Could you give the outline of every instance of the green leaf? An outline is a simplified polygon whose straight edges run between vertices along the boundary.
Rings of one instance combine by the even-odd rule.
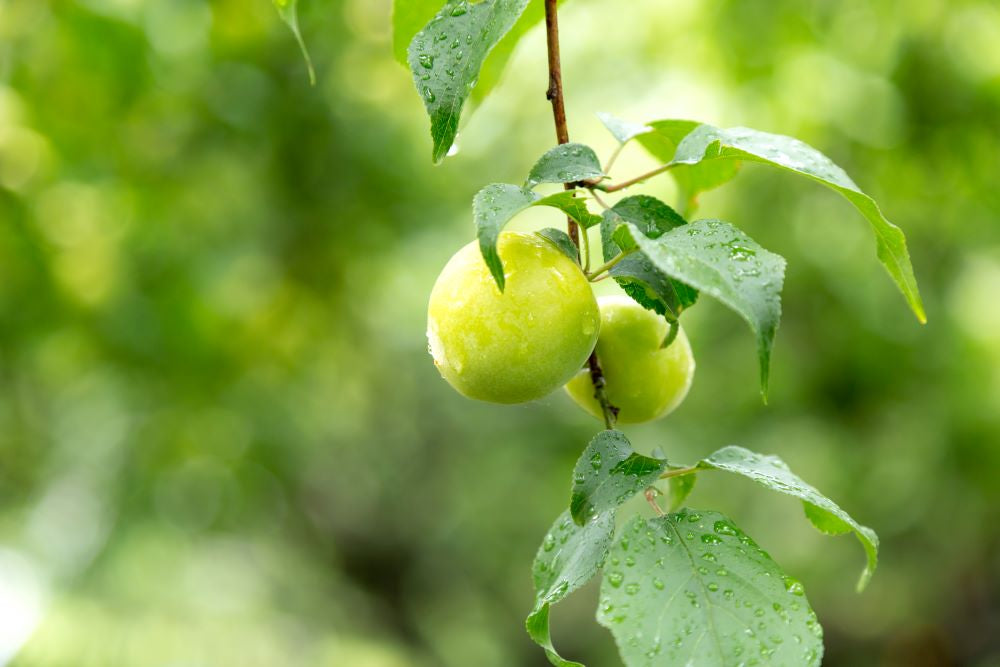
[[[915,315],[922,322],[927,321],[912,267],[903,232],[886,219],[873,199],[859,189],[846,173],[826,156],[810,146],[794,138],[739,127],[723,129],[703,124],[694,130],[681,141],[672,160],[672,164],[683,165],[708,164],[731,160],[752,161],[788,170],[808,177],[837,191],[850,201],[869,222],[877,238],[877,255],[901,291]]]
[[[417,89],[422,97],[431,122],[431,134],[433,142],[432,158],[436,164],[442,160],[454,142],[462,110],[468,97],[478,78],[480,69],[489,52],[517,21],[529,0],[485,0],[473,4],[465,0],[450,0],[414,38],[408,48],[408,62]]]
[[[602,112],[596,114],[602,123],[621,145],[625,144],[633,138],[646,133],[653,131],[650,126],[633,123],[616,117],[610,114]]]
[[[654,239],[672,230],[687,224],[687,221],[668,205],[652,196],[644,195],[635,195],[623,199],[618,202],[610,209],[623,219],[634,224],[646,236]]]
[[[790,471],[786,463],[776,456],[758,454],[737,446],[729,446],[719,450],[698,464],[698,468],[722,470],[738,474],[753,480],[767,488],[798,498],[805,503],[806,513],[814,525],[823,532],[830,534],[841,534],[849,530],[854,532],[865,551],[867,558],[867,565],[860,578],[857,588],[862,591],[869,581],[877,565],[878,537],[870,528],[861,525],[835,503]]]
[[[618,226],[613,236],[621,247],[634,243],[656,268],[674,280],[680,281],[719,300],[744,318],[756,336],[760,370],[761,392],[766,401],[770,354],[781,313],[780,294],[784,277],[785,259],[764,249],[736,227],[718,220],[700,220],[676,228],[655,239],[648,238],[635,224],[627,222]]]
[[[499,83],[509,61],[521,39],[544,19],[544,0],[529,0],[528,6],[514,25],[490,52],[480,69],[477,83],[471,92],[470,99],[479,103]],[[393,4],[393,52],[396,59],[403,65],[407,65],[407,48],[416,33],[439,11],[444,0],[395,0]]]
[[[626,293],[642,306],[657,313],[674,322],[683,310],[696,303],[698,292],[682,282],[673,280],[661,271],[643,254],[637,253],[626,257],[611,269],[610,274]],[[611,209],[605,212],[602,221],[602,244],[605,261],[609,261],[622,250],[613,239],[613,231],[624,221],[634,223],[647,237],[654,239],[671,230],[686,224],[685,220],[665,203],[651,196],[638,195],[622,199]]]
[[[750,664],[796,666],[819,665],[823,654],[822,630],[799,582],[785,575],[773,560],[727,518],[716,512],[686,510],[653,519],[633,518],[616,539],[606,562],[597,619],[613,633],[625,666],[682,665],[689,667],[714,667]]]
[[[574,261],[579,261],[579,251],[567,233],[559,229],[553,228],[545,228],[535,233],[541,237],[549,241],[570,258]]]
[[[675,511],[682,507],[687,498],[693,490],[696,482],[697,474],[691,473],[675,477],[669,478],[668,503],[668,511]],[[675,470],[683,467],[671,465],[668,469]]]
[[[803,508],[806,516],[817,530],[825,534],[834,536],[844,534],[852,531],[852,526],[835,515],[807,501],[803,501]]]
[[[574,471],[574,481],[570,506],[570,511],[575,522],[580,525],[593,516],[616,508],[656,481],[667,466],[666,460],[644,456],[634,452],[629,442],[620,431],[606,430],[597,434],[577,461]]]
[[[651,131],[638,138],[639,143],[655,158],[664,163],[669,163],[673,161],[678,146],[683,139],[702,123],[696,121],[672,119],[655,121],[647,124]]]
[[[697,205],[697,197],[700,193],[717,187],[731,180],[738,173],[739,163],[732,161],[713,161],[690,165],[674,165],[670,171],[681,193],[681,205],[687,215],[693,213]],[[695,121],[681,120],[661,120],[648,124],[652,131],[639,136],[637,140],[650,154],[665,164],[673,161],[678,146],[685,137],[702,124]]]
[[[553,647],[549,632],[549,611],[551,606],[582,586],[594,576],[603,564],[613,537],[615,519],[614,510],[599,514],[582,526],[578,526],[572,519],[568,511],[564,511],[557,519],[543,540],[533,564],[533,577],[536,594],[535,606],[526,619],[526,629],[533,640],[545,649],[551,663],[560,667],[583,667],[577,663],[567,661],[560,657]]]
[[[309,54],[301,34],[298,21],[297,10],[298,0],[273,0],[273,3],[280,17],[288,26],[291,30],[298,44],[304,58],[307,67],[311,85],[315,85],[316,81],[316,77],[313,65]]]
[[[573,191],[565,191],[538,199],[538,204],[552,206],[560,209],[585,229],[600,224],[602,220],[601,216],[591,213],[587,207],[585,198],[577,197]]]
[[[532,188],[542,183],[568,183],[602,177],[604,174],[596,154],[591,148],[583,144],[567,143],[555,147],[546,152],[536,163],[530,172],[525,184],[525,188]]]
[[[547,196],[543,196],[530,190],[509,184],[489,184],[475,195],[473,202],[474,221],[483,258],[501,291],[505,288],[505,279],[502,263],[497,251],[496,244],[501,231],[508,221],[520,212],[531,206],[547,206],[560,209],[584,227],[588,227],[600,221],[600,217],[590,214],[582,200],[575,197],[573,191],[565,191]]]

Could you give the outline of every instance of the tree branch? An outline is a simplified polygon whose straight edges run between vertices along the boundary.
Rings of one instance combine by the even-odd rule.
[[[569,137],[562,85],[557,6],[558,0],[545,0],[545,16],[548,60],[549,82],[546,97],[551,102],[558,144],[569,143]]]
[[[558,0],[545,0],[545,16],[549,79],[546,97],[551,103],[556,134],[558,144],[564,144],[569,142],[569,136],[562,83],[557,6]],[[568,233],[579,251],[579,227],[572,219],[567,218]],[[575,184],[565,184],[565,190],[575,189]]]
[[[551,103],[557,140],[559,144],[569,143],[569,136],[562,83],[557,6],[559,0],[545,0],[545,15],[549,81],[546,97]],[[605,390],[605,379],[595,350],[589,357],[587,362],[596,400],[600,403],[606,428],[613,429],[617,418],[618,409],[609,402]],[[579,254],[580,246],[580,231],[578,225],[569,218],[567,222],[570,236]],[[566,184],[565,188],[572,191],[577,184]]]

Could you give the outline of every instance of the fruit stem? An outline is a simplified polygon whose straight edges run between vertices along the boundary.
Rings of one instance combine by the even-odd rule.
[[[606,381],[595,350],[588,359],[588,366],[592,384],[594,388],[594,397],[601,406],[605,427],[610,430],[615,428],[619,409],[610,402],[605,389],[606,385]]]
[[[561,64],[559,48],[558,9],[558,0],[545,0],[545,16],[549,82],[546,97],[551,102],[557,140],[559,144],[569,143],[569,137],[561,75]],[[595,393],[595,398],[600,403],[606,428],[614,429],[619,410],[609,402],[605,390],[605,379],[595,350],[588,359],[588,366]],[[567,219],[569,235],[577,249],[579,260],[580,242],[580,228],[573,220]],[[571,190],[577,186],[569,182],[564,189]]]

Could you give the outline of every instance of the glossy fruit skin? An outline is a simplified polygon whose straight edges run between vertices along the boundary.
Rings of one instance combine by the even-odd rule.
[[[451,258],[436,281],[429,300],[427,333],[430,352],[441,375],[460,393],[469,398],[504,404],[520,403],[542,398],[566,383],[581,368],[595,346],[600,326],[600,313],[590,285],[579,266],[549,241],[531,233],[505,232],[499,235],[497,247],[506,276],[505,291],[501,293],[482,258],[476,241],[465,246]]]
[[[595,349],[606,380],[606,394],[612,405],[619,408],[618,423],[641,423],[661,418],[673,411],[686,397],[693,379],[695,364],[690,345],[684,330],[680,328],[675,339],[667,348],[659,347],[670,329],[663,318],[644,308],[626,296],[604,296],[598,300],[601,313],[601,332]],[[567,392],[576,403],[599,419],[603,418],[600,405],[595,398],[589,372],[581,372],[566,385]]]

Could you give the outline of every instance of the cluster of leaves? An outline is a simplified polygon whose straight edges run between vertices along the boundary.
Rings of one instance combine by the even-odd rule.
[[[757,341],[762,395],[766,396],[770,356],[781,313],[780,297],[786,260],[764,248],[731,223],[713,219],[689,221],[667,204],[646,194],[626,197],[599,215],[592,213],[577,189],[544,196],[534,189],[544,183],[578,183],[594,190],[607,189],[602,180],[606,177],[595,151],[585,145],[569,143],[550,149],[536,162],[523,185],[489,184],[478,192],[473,201],[474,219],[482,254],[501,291],[505,285],[503,267],[496,250],[496,240],[505,223],[530,206],[548,206],[560,209],[584,230],[582,238],[586,243],[588,230],[599,225],[604,259],[610,266],[609,273],[634,300],[675,324],[683,311],[695,304],[700,293],[709,294],[746,320]],[[743,128],[722,129],[689,121],[665,120],[638,127],[602,114],[602,120],[622,145],[634,138],[665,162],[663,170],[677,177],[687,209],[692,211],[697,194],[734,176],[740,163],[750,161],[774,166],[809,177],[843,194],[868,220],[876,235],[878,256],[920,320],[925,318],[902,231],[887,220],[872,199],[859,190],[843,170],[814,148],[792,138]],[[576,258],[578,253],[565,234],[552,228],[540,232]]]
[[[541,205],[559,208],[582,228],[585,244],[589,228],[600,225],[604,259],[613,265],[609,273],[634,300],[666,318],[674,332],[680,314],[695,303],[700,292],[707,293],[741,315],[756,336],[762,396],[766,397],[771,349],[780,318],[780,296],[784,275],[784,259],[760,246],[735,226],[719,220],[688,221],[667,204],[646,195],[627,197],[598,217],[571,190],[543,196],[534,189],[544,183],[579,184],[601,191],[606,174],[593,149],[580,144],[565,144],[548,151],[533,167],[523,185],[490,184],[474,196],[474,216],[482,255],[502,291],[504,276],[495,241],[506,222],[525,208]],[[877,240],[877,254],[919,320],[926,319],[902,231],[886,219],[874,201],[859,188],[844,171],[819,151],[793,138],[744,128],[720,128],[695,121],[670,119],[638,125],[600,113],[601,120],[620,144],[613,157],[633,139],[664,165],[655,173],[670,172],[680,191],[679,211],[693,213],[699,193],[720,186],[735,177],[742,162],[757,162],[805,176],[843,194],[869,222]],[[462,111],[475,90],[481,97],[495,84],[517,41],[544,16],[543,0],[446,0],[394,0],[393,47],[397,59],[406,59],[430,119],[433,161],[444,159],[456,136]],[[555,229],[540,232],[577,259],[580,255],[566,236]]]
[[[878,541],[876,535],[795,475],[777,458],[727,446],[692,466],[675,466],[661,456],[639,456],[619,431],[598,433],[576,465],[570,504],[545,537],[534,564],[536,603],[525,626],[555,665],[577,665],[558,656],[547,629],[550,607],[603,570],[598,621],[612,631],[626,664],[725,664],[731,661],[818,665],[823,653],[821,629],[798,581],[782,573],[777,564],[729,519],[715,512],[682,509],[699,470],[726,470],[801,500],[812,524],[827,534],[855,533],[869,560],[857,587],[864,588],[876,565]],[[732,180],[746,161],[776,167],[816,181],[843,195],[868,221],[876,237],[878,257],[921,322],[924,312],[902,231],[887,220],[875,202],[825,155],[796,139],[740,127],[724,129],[696,121],[668,119],[638,125],[602,113],[601,120],[619,144],[608,165],[632,139],[662,163],[662,167],[625,184],[634,184],[662,173],[671,173],[680,194],[677,209],[647,194],[625,197],[598,215],[590,210],[585,192],[616,191],[592,148],[571,142],[549,150],[535,164],[522,185],[495,183],[480,189],[472,204],[481,253],[501,292],[506,284],[496,242],[507,221],[531,206],[558,208],[581,229],[582,252],[566,233],[552,227],[538,232],[589,270],[589,230],[599,227],[604,265],[590,276],[606,271],[638,303],[665,318],[675,333],[679,317],[705,292],[744,318],[756,338],[762,396],[766,397],[771,350],[780,318],[785,259],[761,246],[734,225],[717,219],[686,220],[696,209],[699,194]],[[497,80],[518,39],[544,15],[540,0],[394,0],[394,54],[408,65],[430,120],[433,161],[443,160],[454,142],[466,102],[482,97]],[[655,498],[659,479],[670,478],[669,512],[650,519],[634,517],[616,533],[616,511],[639,491]],[[298,38],[294,0],[274,0]],[[569,184],[570,188],[546,195],[535,191],[542,184]]]
[[[701,471],[726,471],[751,479],[766,488],[799,498],[807,516],[819,530],[831,534],[854,531],[869,558],[858,588],[865,586],[876,564],[878,541],[874,532],[854,521],[845,511],[791,472],[781,458],[760,455],[736,446],[725,447],[692,466],[675,466],[662,457],[636,454],[622,432],[602,431],[591,442],[575,465],[570,506],[557,518],[541,544],[532,568],[537,600],[525,623],[529,634],[544,649],[552,664],[563,667],[582,667],[559,656],[549,634],[549,608],[602,572],[598,621],[612,632],[626,665],[663,664],[710,665],[736,663],[819,664],[823,655],[822,630],[798,580],[785,574],[771,557],[729,519],[718,512],[681,508]],[[669,514],[658,509],[654,518],[633,517],[616,531],[616,511],[637,493],[653,487],[662,478],[669,478]]]

